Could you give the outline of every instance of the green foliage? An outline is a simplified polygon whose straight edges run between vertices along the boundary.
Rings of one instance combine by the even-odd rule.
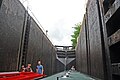
[[[79,24],[75,24],[75,27],[73,27],[75,31],[74,32],[72,36],[71,34],[72,40],[71,38],[73,48],[75,48],[77,43],[77,39],[79,35],[81,27],[81,23],[77,23]]]

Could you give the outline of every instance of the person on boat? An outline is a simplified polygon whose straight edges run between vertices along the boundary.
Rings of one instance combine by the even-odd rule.
[[[22,65],[20,72],[25,72],[25,67],[26,66]]]
[[[75,67],[73,65],[71,68],[72,71],[75,71]]]
[[[25,72],[33,72],[32,67],[31,69],[31,64],[29,62],[28,65],[25,70]]]
[[[42,64],[41,66],[41,61],[39,59],[38,64],[36,68],[36,72],[39,74],[43,74],[43,70],[44,71]]]

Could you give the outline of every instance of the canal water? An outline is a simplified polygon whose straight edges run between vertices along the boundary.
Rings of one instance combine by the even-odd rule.
[[[97,80],[90,77],[79,72],[73,71],[71,71],[68,75],[68,72],[62,72],[48,77],[41,79],[39,80]],[[67,77],[65,75],[66,73]]]

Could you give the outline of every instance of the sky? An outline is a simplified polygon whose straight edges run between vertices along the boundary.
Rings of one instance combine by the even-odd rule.
[[[53,45],[70,46],[72,45],[71,39],[71,37],[72,39],[71,34],[72,36],[74,29],[72,28],[76,26],[74,25],[80,22],[82,22],[85,11],[86,5],[87,0],[20,0],[26,8],[28,6],[30,10],[32,10],[28,12],[35,18],[36,16],[37,20],[36,20],[39,25],[43,25],[41,26],[40,26],[44,32],[47,30],[48,30],[48,31],[47,35],[50,40],[53,44]],[[31,14],[31,11],[32,11],[33,14]],[[34,16],[32,15],[34,14]]]

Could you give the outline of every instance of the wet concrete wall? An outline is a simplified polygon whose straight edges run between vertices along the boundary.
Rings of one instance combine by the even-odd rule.
[[[78,46],[76,52],[76,61],[77,59],[76,64],[76,68],[80,71],[84,73],[85,73],[89,72],[87,70],[87,65],[86,67],[87,63],[87,50],[86,37],[85,24],[85,18],[82,24],[82,29],[79,36],[80,36],[78,40]]]
[[[20,4],[18,0],[3,0],[0,8],[0,71],[13,71],[17,70],[18,58],[19,44],[21,39],[23,26],[24,17],[25,11],[24,7]],[[1,3],[1,0],[0,1]]]
[[[90,61],[91,67],[90,65],[91,75],[104,79],[102,78],[104,78],[103,65],[102,49],[102,47],[101,35],[102,35],[100,32],[100,24],[99,19],[100,19],[97,5],[97,1],[92,0],[88,5],[87,12],[88,27],[89,34],[88,32],[89,36],[88,35],[89,40],[89,47],[90,51],[89,49],[90,57]],[[102,68],[99,68],[100,67]]]
[[[101,8],[102,10],[101,6],[101,2],[100,4],[99,0],[88,0],[87,8],[86,9],[86,13],[84,17],[82,25],[81,30],[79,37],[78,42],[76,49],[76,66],[77,70],[84,73],[101,79],[106,80],[110,80],[111,78],[110,74],[112,73],[108,73],[110,70],[110,66],[112,65],[108,64],[110,59],[108,57],[109,55],[107,54],[108,45],[106,46],[107,41],[105,40],[107,39],[106,35],[105,26],[103,20],[103,14]]]
[[[61,72],[64,71],[65,67],[64,64],[63,64],[58,60],[56,58],[56,70],[57,72]]]

